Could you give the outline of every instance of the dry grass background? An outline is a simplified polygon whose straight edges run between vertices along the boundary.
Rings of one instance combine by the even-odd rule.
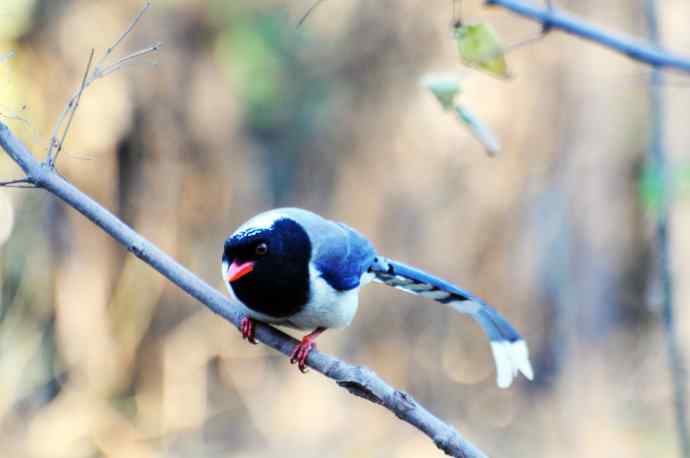
[[[293,27],[309,1],[159,0],[127,41],[130,50],[162,40],[156,66],[140,65],[98,82],[86,92],[58,167],[65,176],[219,289],[219,250],[227,234],[252,214],[277,205],[303,206],[358,227],[385,254],[447,277],[491,302],[522,331],[530,345],[537,376],[506,391],[497,389],[488,344],[475,324],[433,303],[374,286],[363,291],[359,315],[350,329],[324,334],[319,348],[369,367],[446,419],[492,457],[673,457],[676,451],[668,376],[650,246],[650,218],[640,186],[648,129],[647,68],[591,44],[556,33],[508,57],[515,77],[507,83],[460,67],[449,31],[450,2],[332,0],[323,4],[300,31]],[[385,411],[352,397],[315,373],[301,376],[282,356],[243,343],[237,332],[126,253],[86,220],[40,191],[0,190],[0,455],[11,457],[359,457],[418,457],[439,455],[432,442]],[[7,121],[35,151],[44,151],[54,121],[81,78],[91,48],[105,50],[141,6],[141,1],[5,0],[0,4],[0,52],[14,50],[17,57],[0,65],[0,113],[30,121]],[[486,158],[480,146],[417,85],[420,75],[438,69],[465,74],[462,100],[498,132],[505,149],[497,159]],[[690,349],[689,313],[690,205],[683,191],[674,200],[672,238],[679,332],[685,349]],[[686,184],[689,88],[687,79],[675,74],[667,89],[669,150],[681,187]],[[560,6],[618,30],[644,36],[641,1],[557,1]],[[535,33],[537,26],[475,1],[464,1],[465,18],[490,21],[509,43]],[[665,42],[675,50],[690,49],[688,2],[663,1],[662,29]],[[0,154],[0,179],[19,176],[15,164]]]

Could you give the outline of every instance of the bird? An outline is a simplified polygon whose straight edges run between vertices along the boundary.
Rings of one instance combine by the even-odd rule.
[[[305,372],[308,355],[315,346],[315,339],[326,330],[350,326],[358,308],[359,288],[373,281],[444,304],[462,314],[468,315],[476,321],[488,337],[496,367],[496,383],[501,388],[508,388],[520,372],[529,380],[534,379],[527,344],[517,331],[493,308],[476,296],[442,279],[403,263],[379,255],[369,240],[358,231],[343,223],[330,220],[310,211],[298,208],[277,208],[258,214],[243,224],[225,240],[222,257],[222,275],[232,301],[239,306],[244,315],[239,327],[243,338],[255,344],[255,321],[309,331],[294,348],[289,361],[298,364],[300,371]]]

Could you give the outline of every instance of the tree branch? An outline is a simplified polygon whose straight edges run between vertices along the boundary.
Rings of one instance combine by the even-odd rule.
[[[54,168],[57,157],[62,148],[75,112],[82,94],[95,81],[132,64],[137,59],[160,49],[161,43],[157,41],[150,46],[134,52],[105,67],[105,62],[113,52],[125,39],[132,31],[151,5],[151,1],[146,3],[133,19],[127,28],[105,52],[93,69],[90,75],[89,72],[93,59],[94,50],[92,49],[86,71],[80,86],[67,103],[54,126],[48,146],[46,162],[49,167]],[[62,137],[58,142],[58,134],[66,118],[69,121],[64,129]]]
[[[542,8],[521,0],[485,0],[487,5],[499,6],[540,23],[546,29],[558,29],[563,31],[597,43],[627,56],[635,60],[660,68],[676,69],[686,73],[690,73],[690,59],[675,55],[664,50],[654,43],[645,43],[635,39],[611,32],[603,28],[591,24],[577,17],[556,9],[553,5]]]
[[[661,287],[662,319],[671,379],[674,395],[674,411],[680,454],[683,458],[690,458],[690,437],[688,429],[687,404],[686,394],[687,390],[686,374],[684,369],[682,351],[678,337],[674,319],[673,286],[673,278],[671,270],[671,256],[669,226],[670,200],[672,196],[669,189],[670,179],[664,142],[665,118],[665,103],[663,91],[664,78],[662,73],[658,68],[654,68],[651,75],[649,91],[650,99],[651,130],[647,161],[658,178],[661,190],[661,204],[655,222],[655,236],[657,260],[657,270]],[[650,42],[656,45],[659,41],[656,0],[645,0],[645,13]]]
[[[194,298],[225,319],[239,328],[242,315],[226,298],[149,241],[144,238],[99,204],[56,173],[47,163],[40,163],[4,123],[0,122],[0,145],[25,172],[29,182],[50,192],[81,213],[107,233],[136,256],[148,264]],[[465,458],[486,457],[482,452],[466,440],[452,427],[432,414],[409,395],[388,385],[370,369],[352,365],[314,349],[309,355],[307,363],[313,369],[336,381],[338,385],[356,395],[385,407],[401,419],[422,431],[433,440],[437,447],[452,456]],[[267,325],[257,323],[256,339],[285,355],[290,355],[297,341],[284,333]]]

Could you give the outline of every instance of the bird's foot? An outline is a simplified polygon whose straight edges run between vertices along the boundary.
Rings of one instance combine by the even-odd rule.
[[[291,355],[291,359],[290,360],[291,364],[297,363],[299,370],[303,373],[307,373],[306,362],[307,358],[311,350],[315,348],[315,340],[326,328],[317,328],[316,330],[302,338],[301,342],[296,345]]]
[[[247,339],[251,344],[257,344],[257,341],[255,339],[255,324],[253,320],[248,317],[244,317],[241,321],[240,325],[240,329],[243,339]]]
[[[306,360],[310,352],[315,346],[314,339],[309,336],[305,336],[300,343],[297,344],[292,353],[290,360],[291,364],[297,363],[299,370],[303,373],[307,372],[306,364]]]

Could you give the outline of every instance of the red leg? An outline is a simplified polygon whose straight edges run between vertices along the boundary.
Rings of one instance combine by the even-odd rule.
[[[257,344],[255,337],[255,324],[253,320],[248,317],[244,317],[241,321],[240,326],[240,330],[242,334],[243,339],[247,339],[251,344]]]
[[[297,344],[292,352],[290,361],[292,364],[297,363],[300,371],[304,373],[307,372],[306,365],[306,360],[310,352],[315,346],[314,340],[327,329],[325,328],[319,327],[309,334],[303,337],[300,343]]]

